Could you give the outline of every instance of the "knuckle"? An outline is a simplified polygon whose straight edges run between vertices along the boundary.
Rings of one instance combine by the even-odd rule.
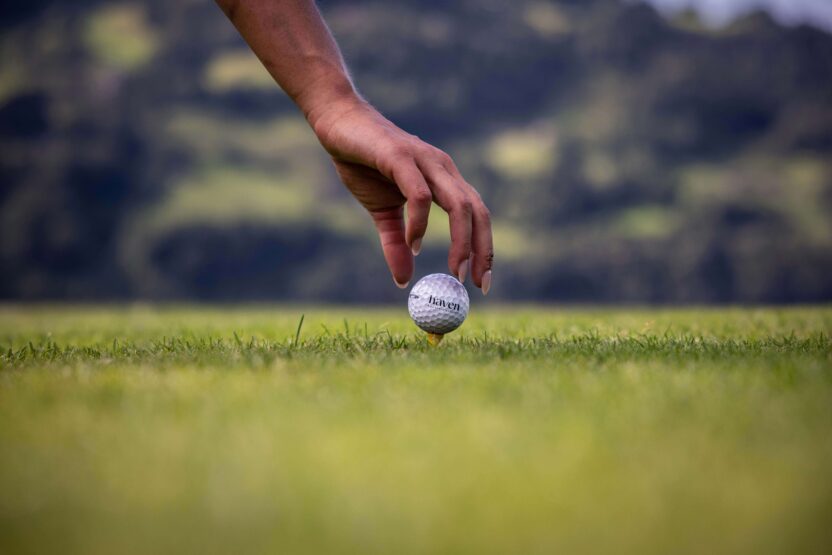
[[[398,147],[391,147],[381,156],[379,156],[375,162],[376,166],[386,177],[396,180],[402,169],[407,163],[410,157],[407,151]]]
[[[389,152],[389,157],[394,160],[399,161],[399,160],[412,158],[412,154],[411,150],[407,145],[401,144],[395,144],[390,147]]]
[[[473,245],[470,236],[456,236],[452,238],[452,242],[449,255],[454,259],[459,259],[468,258],[473,249]]]
[[[457,201],[454,207],[455,211],[463,215],[470,216],[473,214],[473,204],[470,199],[464,198]]]
[[[416,190],[408,199],[410,201],[417,204],[424,205],[432,203],[432,195],[429,189],[423,187]]]
[[[489,250],[486,256],[485,257],[485,266],[486,270],[489,270],[493,268],[493,262],[494,258],[493,251]]]

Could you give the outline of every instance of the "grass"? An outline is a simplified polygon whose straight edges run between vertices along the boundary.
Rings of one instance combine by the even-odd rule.
[[[501,309],[477,312],[438,348],[431,348],[399,310],[268,308],[253,309],[10,307],[0,309],[0,553],[329,552],[390,553],[738,553],[829,552],[832,544],[832,308],[695,310]]]

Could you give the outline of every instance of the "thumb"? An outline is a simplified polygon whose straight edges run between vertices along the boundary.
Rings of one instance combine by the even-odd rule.
[[[409,284],[414,272],[414,259],[412,253],[405,240],[405,231],[402,206],[393,209],[371,212],[381,243],[385,259],[397,286],[403,289]]]

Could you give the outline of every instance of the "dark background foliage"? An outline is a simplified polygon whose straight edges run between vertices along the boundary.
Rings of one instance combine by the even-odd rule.
[[[664,18],[647,5],[606,0],[556,1],[386,1],[324,1],[321,5],[363,94],[399,125],[450,152],[493,210],[497,253],[494,295],[501,299],[594,302],[809,302],[832,299],[832,35],[808,26],[782,27],[764,13],[752,13],[718,29],[705,27],[692,12]],[[387,274],[368,219],[342,188],[312,133],[213,3],[202,1],[87,2],[27,2],[2,7],[0,57],[0,297],[7,299],[114,299],[297,300],[387,302],[402,298]],[[446,218],[437,210],[416,273],[445,271]]]

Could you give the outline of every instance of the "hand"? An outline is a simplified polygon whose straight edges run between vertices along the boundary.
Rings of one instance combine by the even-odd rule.
[[[401,130],[364,101],[356,98],[331,104],[323,110],[309,113],[310,122],[323,147],[330,153],[341,180],[372,217],[379,235],[385,258],[396,284],[402,289],[407,286],[414,273],[414,256],[418,255],[427,226],[431,203],[435,202],[449,214],[451,243],[447,264],[451,272],[463,282],[469,271],[475,285],[487,294],[490,287],[493,252],[490,214],[476,190],[464,180],[450,157],[442,151]],[[402,215],[407,205],[407,226]]]

